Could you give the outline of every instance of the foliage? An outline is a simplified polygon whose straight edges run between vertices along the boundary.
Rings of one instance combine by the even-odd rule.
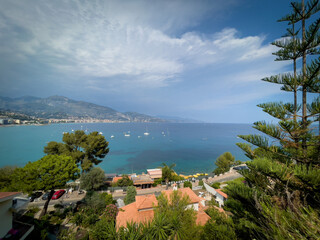
[[[199,185],[200,186],[204,186],[203,180],[199,180],[198,186]]]
[[[136,190],[137,189],[133,186],[129,186],[127,189],[127,193],[124,199],[124,202],[126,205],[131,203],[135,201],[135,197],[137,193]]]
[[[65,186],[68,181],[73,180],[77,178],[79,174],[79,170],[75,162],[71,157],[62,155],[48,155],[35,162],[30,162],[22,168],[17,168],[14,172],[15,177],[14,180],[14,184],[16,188],[25,192],[31,192],[37,190],[50,191],[49,196],[45,204],[41,215],[44,215],[46,213],[48,205],[50,201],[55,189],[60,188]]]
[[[102,186],[105,184],[105,175],[104,171],[100,168],[93,168],[88,171],[89,172],[82,173],[80,181],[80,187],[88,191],[97,190]]]
[[[87,192],[87,193],[84,199],[85,203],[87,207],[88,208],[92,210],[96,213],[98,214],[103,212],[103,210],[106,206],[106,201],[105,196],[104,194],[100,194],[97,192]]]
[[[14,172],[17,167],[15,166],[5,166],[1,168],[0,169],[0,191],[6,192],[11,191],[15,191],[14,186],[12,183],[14,176]]]
[[[212,218],[205,224],[204,229],[201,240],[202,239],[207,240],[213,239],[212,240],[218,239],[225,240],[234,239],[238,238],[236,236],[234,224],[232,218],[228,217],[225,213],[220,212],[213,206],[207,210],[207,214]]]
[[[83,171],[87,171],[91,169],[95,165],[99,164],[109,151],[108,144],[104,136],[101,135],[97,132],[92,132],[88,134],[81,130],[78,130],[73,133],[63,133],[63,143],[58,143],[53,141],[48,143],[46,147],[45,145],[44,152],[48,155],[67,155],[72,157]]]
[[[110,205],[107,205],[105,210],[104,215],[105,216],[107,220],[114,222],[116,221],[116,217],[118,213],[119,210],[118,210],[117,206],[113,204],[108,204]]]
[[[224,173],[230,170],[230,167],[242,163],[239,161],[235,161],[235,157],[229,152],[226,152],[224,153],[218,157],[215,163],[217,167],[213,172],[218,175],[219,174]]]
[[[192,188],[192,183],[188,181],[187,181],[183,183],[184,188],[189,187],[191,190]]]
[[[320,53],[320,41],[319,34],[320,22],[319,18],[307,26],[307,21],[312,20],[311,16],[320,10],[320,1],[312,0],[305,3],[291,2],[292,12],[279,21],[287,21],[290,27],[287,31],[286,37],[276,41],[272,44],[280,48],[275,54],[278,61],[290,60],[293,64],[293,73],[287,74],[280,74],[262,79],[265,81],[281,85],[281,90],[292,93],[293,101],[288,103],[278,102],[263,103],[258,105],[265,112],[277,119],[276,124],[270,124],[264,121],[255,122],[253,127],[264,135],[240,135],[239,137],[248,142],[238,144],[251,160],[247,164],[249,170],[241,170],[242,174],[245,178],[245,182],[232,182],[225,188],[229,197],[225,205],[233,214],[233,220],[238,238],[243,239],[253,238],[258,239],[320,239],[319,215],[320,211],[319,205],[320,197],[320,142],[319,131],[314,131],[311,123],[320,123],[319,98],[313,94],[320,92],[319,84],[320,58],[315,56]],[[298,72],[297,64],[301,62],[301,72]],[[301,28],[295,28],[301,24]],[[300,90],[301,94],[297,94]]]
[[[175,173],[174,174],[173,172],[172,177],[170,181],[179,181],[184,180],[184,177],[180,176]]]
[[[162,170],[162,179],[164,179],[166,183],[166,189],[168,189],[169,180],[170,181],[174,180],[173,179],[174,172],[173,168],[177,165],[175,164],[174,163],[169,166],[167,164],[163,163],[162,162],[163,167],[161,168]]]
[[[182,196],[182,193],[178,191],[173,191],[169,198],[162,194],[158,198],[158,205],[155,209],[155,213],[154,224],[159,226],[164,226],[162,228],[163,233],[159,232],[159,227],[156,232],[158,233],[154,237],[159,239],[162,236],[167,236],[171,239],[191,239],[198,233],[195,231],[196,225],[196,215],[195,211],[191,208],[186,208],[190,202],[190,198],[186,195]]]
[[[116,202],[117,201],[113,199],[112,194],[109,194],[105,192],[100,194],[103,199],[105,200],[105,204],[107,205],[111,204],[115,204]]]
[[[220,188],[220,184],[222,183],[217,182],[212,184],[211,183],[211,187],[216,188],[214,189],[219,189]]]
[[[128,175],[123,175],[121,179],[118,180],[114,186],[123,187],[129,186],[133,186],[133,182],[129,177]]]
[[[119,239],[118,236],[116,228],[114,223],[109,221],[106,219],[102,218],[101,220],[97,222],[91,230],[89,234],[90,235],[90,239],[95,240],[107,240],[105,239],[111,240],[115,240]]]

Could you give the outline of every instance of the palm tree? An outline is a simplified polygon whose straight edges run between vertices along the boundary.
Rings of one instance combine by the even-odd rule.
[[[168,188],[168,182],[172,179],[172,175],[174,172],[173,168],[177,165],[174,163],[169,166],[167,164],[163,163],[162,162],[163,167],[161,167],[162,169],[162,179],[164,179],[166,183],[166,191]]]

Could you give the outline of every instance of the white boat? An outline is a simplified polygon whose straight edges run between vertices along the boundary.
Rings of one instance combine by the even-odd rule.
[[[114,134],[113,136],[112,134],[110,138],[114,138]]]
[[[147,132],[145,132],[144,135],[149,135],[149,133]]]
[[[130,137],[130,134],[129,133],[125,133],[124,136],[126,137]]]
[[[101,135],[104,133],[100,132],[98,133]]]

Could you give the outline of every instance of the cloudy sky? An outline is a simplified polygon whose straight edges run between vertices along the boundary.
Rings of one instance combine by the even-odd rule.
[[[255,105],[262,102],[287,98],[288,94],[280,94],[279,87],[260,81],[261,78],[290,70],[290,62],[275,62],[272,54],[276,49],[269,43],[282,36],[287,26],[283,23],[277,23],[277,19],[290,12],[290,2],[284,0],[116,0],[27,0],[0,0],[0,96],[19,97],[27,95],[42,97],[61,95],[77,100],[83,100],[110,107],[120,111],[133,111],[153,115],[175,116],[196,119],[208,122],[250,123],[268,117]]]

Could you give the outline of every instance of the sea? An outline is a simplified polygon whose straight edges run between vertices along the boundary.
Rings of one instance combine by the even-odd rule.
[[[30,161],[36,161],[44,156],[43,150],[48,142],[53,141],[62,142],[62,137],[64,132],[73,132],[77,130],[83,130],[88,133],[94,131],[100,132],[106,139],[109,143],[109,147],[110,151],[99,165],[106,173],[129,174],[134,173],[138,174],[145,173],[149,169],[161,167],[163,162],[168,165],[176,163],[175,171],[180,174],[210,173],[216,168],[215,163],[217,157],[225,152],[230,152],[239,160],[244,161],[248,160],[241,149],[235,145],[238,142],[245,142],[237,135],[257,133],[250,124],[194,123],[67,123],[65,124],[35,125],[19,125],[4,127],[0,127],[0,167],[10,165],[22,167]],[[150,133],[146,136],[144,133]]]

